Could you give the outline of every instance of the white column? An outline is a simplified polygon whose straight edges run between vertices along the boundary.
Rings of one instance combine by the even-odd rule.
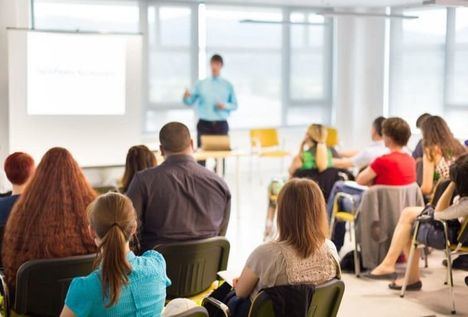
[[[340,16],[335,18],[335,93],[334,97],[335,125],[340,131],[341,144],[346,148],[361,148],[370,142],[370,127],[373,119],[383,113],[384,80],[385,18]]]

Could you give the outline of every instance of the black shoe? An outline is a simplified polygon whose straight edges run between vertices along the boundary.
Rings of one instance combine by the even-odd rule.
[[[409,291],[417,291],[421,290],[422,286],[422,282],[420,281],[419,281],[412,284],[408,284],[406,287],[406,290]],[[395,290],[401,291],[402,287],[403,286],[397,285],[396,286],[395,282],[392,282],[389,286],[390,289]]]
[[[373,274],[370,272],[363,274],[363,277],[366,278],[374,280],[395,280],[397,277],[397,273],[395,272],[386,274],[382,274],[376,275],[378,274]]]
[[[453,260],[452,264],[452,268],[455,269],[468,271],[468,255],[462,255]],[[445,266],[447,266],[447,261],[445,258],[442,263]]]

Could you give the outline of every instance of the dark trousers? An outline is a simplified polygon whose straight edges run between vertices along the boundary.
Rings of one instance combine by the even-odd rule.
[[[200,119],[198,122],[197,127],[197,145],[199,149],[201,146],[201,136],[206,135],[228,135],[229,131],[229,125],[227,121],[226,120],[220,121],[209,121]],[[204,161],[200,161],[199,163],[204,166],[206,162]]]

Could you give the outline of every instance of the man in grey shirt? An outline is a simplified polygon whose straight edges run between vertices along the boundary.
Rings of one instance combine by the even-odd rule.
[[[132,200],[140,222],[139,235],[142,251],[148,250],[161,243],[201,239],[225,234],[229,220],[231,195],[225,181],[214,173],[199,165],[193,157],[193,143],[188,129],[183,123],[172,122],[165,125],[161,130],[159,135],[161,152],[165,159],[161,165],[137,173],[130,184],[127,193],[128,197]]]

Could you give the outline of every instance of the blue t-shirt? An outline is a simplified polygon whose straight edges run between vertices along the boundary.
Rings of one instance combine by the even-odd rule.
[[[132,271],[129,276],[129,282],[122,289],[117,303],[109,308],[105,307],[109,299],[103,299],[100,270],[97,270],[85,277],[81,277],[73,279],[67,294],[65,301],[65,305],[72,310],[76,317],[88,316],[111,317],[133,316],[138,317],[149,317],[160,316],[164,306],[166,295],[166,288],[172,284],[166,274],[166,266],[165,261],[161,254],[153,250],[145,252],[142,256],[135,256],[134,252],[129,252],[127,258],[132,267]]]
[[[19,195],[10,195],[12,196],[2,197],[0,199],[0,226],[5,226],[7,222],[8,218],[13,207],[19,197]]]

